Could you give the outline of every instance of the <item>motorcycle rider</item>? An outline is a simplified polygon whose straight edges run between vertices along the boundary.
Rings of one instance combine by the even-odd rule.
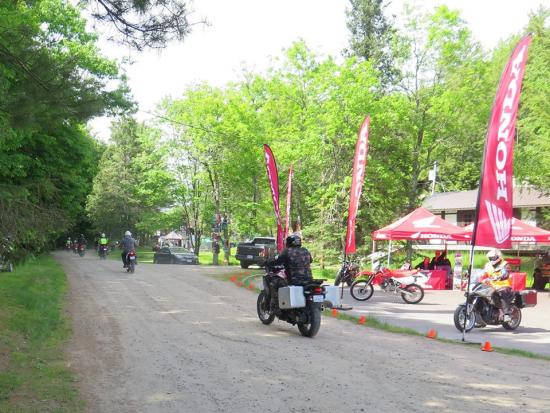
[[[310,266],[312,259],[310,252],[306,248],[302,247],[300,235],[293,234],[286,238],[286,247],[277,258],[270,260],[270,265],[284,265],[286,272],[289,285],[300,285],[312,279],[312,274]]]
[[[283,265],[285,269],[288,285],[302,285],[313,278],[310,266],[312,259],[311,255],[307,249],[302,247],[300,235],[294,234],[287,237],[285,241],[286,247],[276,258],[268,260],[268,265]],[[275,285],[274,291],[272,293],[272,303],[278,303],[278,297],[277,290],[284,283],[279,283],[279,285]]]
[[[101,237],[98,242],[99,249],[100,251],[103,247],[107,252],[108,240],[105,235],[105,233],[103,233],[102,232]]]
[[[501,251],[495,248],[490,250],[487,254],[488,261],[484,268],[485,274],[484,273],[485,281],[487,282],[495,289],[500,298],[504,315],[504,322],[511,322],[511,304],[513,297],[511,286],[511,281],[509,276],[510,272],[510,266],[503,258]]]
[[[122,240],[120,244],[123,250],[121,254],[123,264],[123,268],[126,268],[127,266],[126,258],[128,253],[135,250],[137,246],[137,242],[133,237],[132,239],[132,235],[130,231],[126,231]]]
[[[78,238],[77,245],[78,243],[78,245],[79,250],[81,246],[86,246],[87,241],[83,234],[80,234]]]

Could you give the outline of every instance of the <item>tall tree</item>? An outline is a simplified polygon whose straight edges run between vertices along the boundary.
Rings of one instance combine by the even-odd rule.
[[[387,85],[393,82],[397,79],[399,72],[397,68],[394,64],[394,53],[393,44],[396,32],[391,23],[384,14],[387,4],[382,0],[349,0],[351,4],[351,8],[346,11],[347,21],[347,26],[350,31],[349,50],[344,51],[349,56],[353,55],[363,59],[371,61],[374,67],[380,71],[382,84]]]
[[[158,214],[161,208],[171,205],[171,191],[173,180],[167,169],[166,160],[166,155],[159,141],[159,132],[140,124],[131,118],[121,118],[112,128],[112,143],[105,151],[99,165],[99,171],[94,180],[93,189],[88,197],[87,210],[96,228],[100,232],[110,233],[114,236],[120,236],[127,230],[134,232],[138,223],[145,217],[151,220],[151,214]]]

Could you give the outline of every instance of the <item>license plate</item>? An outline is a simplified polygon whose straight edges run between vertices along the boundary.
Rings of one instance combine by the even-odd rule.
[[[254,256],[250,255],[245,256],[248,258],[246,259],[253,259],[253,257]]]
[[[313,298],[313,302],[317,302],[320,303],[324,302],[324,296],[322,295],[314,295]]]
[[[135,260],[135,257],[134,256],[130,256],[129,259],[131,260]]]

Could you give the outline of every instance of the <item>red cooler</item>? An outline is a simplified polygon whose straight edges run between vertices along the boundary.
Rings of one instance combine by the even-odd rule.
[[[525,289],[526,287],[526,278],[527,274],[526,273],[518,272],[514,272],[510,274],[512,290],[515,291],[521,291]]]

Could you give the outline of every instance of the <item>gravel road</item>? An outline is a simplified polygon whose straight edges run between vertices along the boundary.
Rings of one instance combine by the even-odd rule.
[[[501,412],[505,411],[550,412],[550,362],[480,351],[478,346],[452,345],[423,338],[388,333],[324,316],[319,334],[314,339],[302,338],[296,327],[277,321],[270,326],[263,326],[256,317],[256,294],[227,282],[221,282],[210,276],[217,273],[238,271],[234,268],[139,264],[134,275],[124,273],[119,262],[101,260],[90,254],[83,258],[62,251],[55,256],[63,265],[70,281],[69,310],[73,326],[73,336],[69,346],[69,357],[89,412],[400,412]]]

